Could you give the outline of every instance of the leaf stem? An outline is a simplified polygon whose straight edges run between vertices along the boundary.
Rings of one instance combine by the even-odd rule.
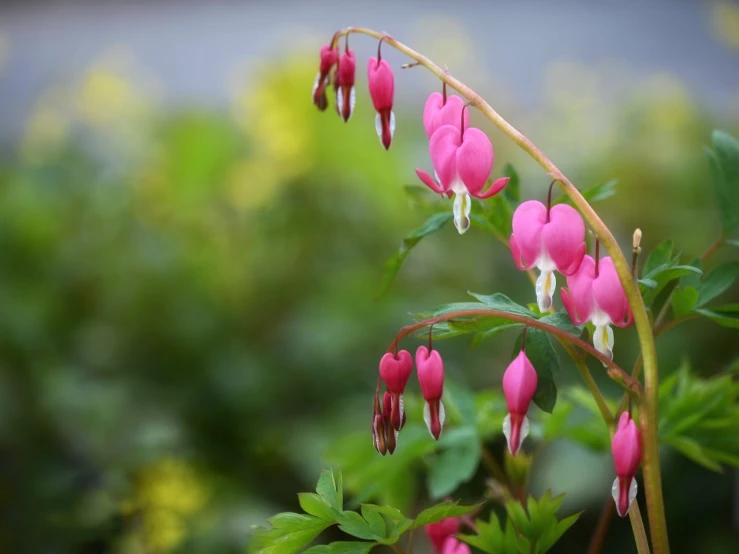
[[[657,357],[651,323],[636,281],[631,274],[631,267],[611,232],[578,190],[556,166],[535,144],[498,114],[482,97],[421,54],[390,37],[369,29],[349,27],[338,34],[360,33],[379,39],[386,36],[385,42],[419,63],[475,106],[494,124],[533,158],[554,179],[559,180],[560,186],[591,227],[610,255],[630,305],[644,360],[645,392],[641,399],[640,420],[644,444],[643,473],[651,536],[655,554],[669,554],[669,546],[662,491],[657,428],[658,424],[659,378]]]
[[[557,327],[529,317],[488,308],[471,308],[473,309],[460,310],[427,319],[402,327],[388,348],[388,352],[394,352],[400,342],[404,338],[418,330],[431,325],[456,319],[479,316],[496,318],[509,320],[542,330],[574,345],[599,360],[602,364],[615,372],[631,388],[636,391],[637,395],[641,396],[642,388],[640,383],[634,380],[619,366],[609,358],[603,355],[591,345],[577,337]]]

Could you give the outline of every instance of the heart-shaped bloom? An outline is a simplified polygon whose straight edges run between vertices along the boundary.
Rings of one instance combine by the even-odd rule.
[[[503,424],[503,431],[506,438],[509,450],[513,456],[517,454],[523,441],[529,433],[529,423],[526,415],[530,404],[537,388],[538,379],[536,371],[523,350],[519,354],[511,363],[506,370],[503,377],[503,389],[507,404],[509,413],[505,418]]]
[[[471,196],[481,199],[488,198],[501,191],[509,181],[508,177],[501,178],[492,183],[486,191],[481,190],[486,184],[494,163],[493,147],[487,136],[479,129],[469,128],[465,131],[461,130],[459,122],[457,125],[443,125],[436,129],[430,139],[429,150],[433,166],[438,177],[438,183],[427,173],[419,169],[415,170],[421,181],[438,194],[447,195],[453,192],[455,196],[453,208],[455,226],[460,234],[466,232],[470,225]]]
[[[319,110],[324,111],[328,104],[326,93],[326,89],[330,80],[330,72],[337,62],[338,56],[337,51],[328,45],[324,45],[321,49],[320,54],[320,67],[313,87],[312,94],[313,103],[317,106]]]
[[[404,404],[402,395],[404,391],[406,384],[412,372],[413,362],[411,354],[407,350],[402,350],[395,354],[388,352],[381,359],[379,366],[380,377],[386,384],[388,390],[388,394],[392,400],[390,407],[385,412],[391,419],[393,428],[398,431],[402,428],[405,420]]]
[[[440,553],[447,539],[454,536],[459,532],[460,526],[460,522],[458,518],[454,517],[449,517],[432,524],[428,524],[424,526],[424,530],[431,541],[435,552]]]
[[[574,208],[565,204],[558,204],[549,209],[540,202],[531,200],[520,204],[513,214],[510,247],[515,263],[519,269],[527,270],[535,266],[541,271],[536,283],[537,304],[542,313],[551,307],[552,299],[556,286],[556,278],[553,273],[555,269],[565,275],[571,275],[578,269],[586,251],[585,236],[585,227],[581,216]]]
[[[592,322],[595,327],[593,342],[596,349],[607,357],[612,358],[614,340],[611,324],[621,327],[629,326],[632,322],[632,316],[623,287],[610,257],[605,257],[596,262],[592,257],[585,255],[576,273],[567,277],[567,289],[561,289],[562,300],[570,318],[575,325],[581,325],[588,321]]]
[[[378,58],[369,58],[368,67],[368,78],[370,94],[377,114],[375,123],[376,131],[385,149],[389,149],[395,129],[395,116],[392,110],[394,91],[394,79],[392,71],[388,63],[380,59],[378,50]]]
[[[336,81],[336,103],[338,112],[344,121],[348,122],[353,112],[356,102],[355,85],[355,72],[356,68],[355,59],[353,51],[348,49],[339,57],[338,66],[335,77]]]
[[[445,418],[445,410],[441,398],[443,393],[444,373],[444,366],[438,350],[428,350],[426,346],[420,346],[416,353],[415,360],[420,387],[426,403],[424,407],[424,420],[432,436],[438,441]]]
[[[623,412],[620,417],[617,429],[612,439],[612,453],[617,477],[612,484],[612,494],[620,517],[625,517],[631,504],[637,496],[637,483],[634,477],[641,461],[642,454],[639,431],[629,413]]]
[[[464,100],[460,97],[454,95],[446,97],[446,84],[444,84],[444,93],[434,92],[428,98],[425,105],[423,115],[423,122],[425,130],[429,139],[439,127],[446,125],[461,126],[462,130],[467,131],[469,120],[469,114],[465,108]]]

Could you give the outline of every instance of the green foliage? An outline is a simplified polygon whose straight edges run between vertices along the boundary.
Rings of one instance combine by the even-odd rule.
[[[466,506],[460,505],[456,502],[445,502],[426,509],[419,514],[413,523],[413,528],[417,528],[429,524],[436,523],[444,519],[451,517],[456,517],[468,514],[477,510],[481,507],[481,504]]]
[[[739,262],[730,262],[719,266],[701,276],[691,274],[681,278],[672,295],[671,306],[675,317],[684,317],[692,314],[704,316],[725,327],[739,327],[739,310],[736,305],[728,305],[707,309],[703,307],[722,294],[734,284],[739,276]],[[696,261],[693,265],[698,266],[700,262]]]
[[[656,246],[648,256],[642,269],[642,277],[639,281],[646,306],[650,307],[658,295],[669,283],[684,276],[693,274],[702,275],[701,269],[694,265],[680,265],[679,260],[679,253],[673,257],[673,240],[666,240]]]
[[[706,148],[706,153],[708,157],[712,175],[712,179],[715,197],[723,229],[725,235],[731,235],[739,229],[739,141],[723,131],[715,130],[712,136],[713,151]]]
[[[560,370],[560,362],[559,357],[554,349],[549,336],[546,332],[535,328],[529,328],[526,332],[526,355],[536,370],[537,376],[537,389],[532,401],[543,411],[551,413],[556,403],[557,397],[557,390],[553,376],[554,372]],[[523,333],[515,343],[512,355],[512,359],[519,355],[522,344]]]
[[[710,309],[700,309],[696,310],[697,313],[706,317],[724,327],[739,328],[739,304],[735,303]]]
[[[613,179],[604,183],[596,185],[580,191],[584,198],[590,203],[604,200],[610,198],[616,194],[616,186],[619,180]],[[569,196],[562,195],[553,202],[553,204],[564,203],[573,204]]]
[[[581,513],[573,514],[559,520],[556,514],[561,506],[564,496],[550,497],[552,492],[548,491],[538,500],[530,496],[526,504],[526,509],[519,503],[512,500],[505,503],[507,518],[506,523],[502,527],[496,514],[491,512],[489,521],[476,520],[477,535],[459,535],[460,539],[488,554],[510,553],[527,554],[535,553],[540,554],[547,552],[576,521]]]
[[[425,237],[438,231],[454,218],[451,212],[435,213],[425,221],[423,225],[409,234],[402,240],[401,245],[397,252],[386,262],[383,268],[381,278],[381,286],[379,295],[382,295],[392,283],[400,268],[412,249]]]
[[[596,403],[589,391],[581,386],[574,386],[567,389],[559,400],[551,416],[543,420],[543,437],[550,440],[564,437],[594,452],[607,452],[610,448],[610,434]],[[615,412],[617,401],[605,399],[611,412]]]
[[[739,382],[735,382],[730,374],[707,378],[702,378],[693,374],[688,365],[684,364],[679,370],[665,379],[660,386],[660,424],[659,429],[661,442],[670,445],[695,462],[711,470],[720,471],[722,463],[739,467],[739,443],[736,439],[739,434]]]

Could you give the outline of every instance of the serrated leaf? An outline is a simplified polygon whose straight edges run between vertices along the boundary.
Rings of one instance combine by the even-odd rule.
[[[713,150],[706,150],[712,175],[712,180],[717,206],[725,235],[730,235],[739,229],[739,141],[723,131],[715,130],[712,135]]]
[[[373,542],[347,541],[339,541],[324,545],[317,545],[305,550],[303,554],[368,554],[377,543]]]
[[[673,313],[675,317],[681,317],[691,312],[698,302],[699,295],[698,290],[692,287],[676,289],[672,296],[671,303]]]
[[[739,262],[734,262],[721,265],[707,273],[698,283],[696,287],[698,294],[698,299],[695,307],[702,307],[731,287],[739,276]]]
[[[482,520],[476,520],[477,535],[472,535],[464,534],[456,535],[459,539],[489,554],[497,554],[506,553],[517,554],[522,553],[527,554],[531,552],[530,544],[526,538],[518,535],[509,519],[502,528],[495,511],[491,511],[489,522]]]
[[[546,553],[556,542],[576,521],[580,513],[570,515],[559,521],[556,514],[562,503],[564,495],[552,497],[549,490],[538,500],[530,496],[527,501],[527,508],[526,512],[518,501],[510,501],[505,504],[509,518],[518,532],[527,538],[529,543],[536,546],[535,552]]]
[[[477,504],[469,506],[460,505],[455,502],[445,502],[423,510],[416,518],[413,524],[413,528],[417,528],[430,523],[435,523],[449,517],[456,517],[464,515],[476,510],[483,504]]]
[[[502,293],[496,293],[489,295],[485,295],[469,291],[468,294],[476,299],[485,306],[483,307],[502,311],[513,314],[520,315],[525,317],[536,318],[536,314],[512,300]]]
[[[537,389],[532,401],[542,410],[551,414],[557,400],[557,390],[552,373],[560,368],[560,360],[550,341],[549,335],[545,332],[535,328],[529,328],[526,332],[526,356],[534,367],[537,373]],[[520,335],[515,344],[512,355],[512,359],[520,354],[523,335]]]
[[[251,551],[260,554],[295,554],[315,539],[324,529],[333,523],[325,521],[312,516],[293,513],[281,513],[271,517],[268,521],[272,528],[257,527],[253,528]]]
[[[406,236],[402,241],[399,249],[385,264],[382,271],[381,280],[381,287],[378,296],[383,294],[393,281],[403,263],[413,248],[425,237],[438,231],[453,219],[453,214],[449,211],[441,213],[437,213],[428,218],[424,224]]]
[[[732,328],[739,328],[739,304],[731,304],[709,309],[702,309],[694,310],[698,313],[708,318],[722,326]]]
[[[326,499],[315,493],[299,493],[298,495],[300,506],[306,513],[327,521],[334,521],[337,511],[330,505]]]
[[[322,470],[316,488],[316,492],[327,501],[329,505],[339,511],[343,510],[343,488],[342,475],[340,471],[326,470]]]
[[[363,504],[363,510],[365,506],[371,507],[371,509],[385,517],[387,521],[387,538],[381,542],[384,544],[394,544],[404,532],[408,530],[414,521],[407,518],[397,509],[390,506],[379,506],[372,504]]]
[[[673,241],[668,239],[659,244],[649,253],[642,269],[642,273],[643,277],[649,277],[654,270],[662,266],[667,266],[672,258],[673,248]]]

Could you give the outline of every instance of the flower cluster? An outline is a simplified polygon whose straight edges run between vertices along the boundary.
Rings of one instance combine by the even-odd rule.
[[[328,104],[326,91],[331,81],[332,70],[337,112],[345,122],[349,121],[353,113],[356,102],[355,80],[356,64],[354,53],[348,46],[348,34],[344,53],[339,56],[336,36],[332,39],[331,44],[323,46],[320,51],[320,64],[312,94],[313,103],[323,112]],[[384,148],[389,149],[395,129],[395,116],[392,110],[394,93],[394,77],[390,66],[381,56],[382,39],[378,46],[377,57],[373,57],[368,60],[368,82],[370,95],[377,113],[375,123],[376,131]]]
[[[388,352],[381,358],[379,366],[380,380],[375,394],[372,427],[373,444],[376,450],[383,455],[394,452],[397,445],[398,434],[404,425],[406,420],[403,397],[404,390],[413,368],[413,361],[410,353],[404,349],[396,353]],[[443,393],[444,373],[443,361],[438,351],[433,349],[429,343],[429,347],[420,346],[416,353],[415,360],[420,388],[425,401],[424,418],[430,433],[437,441],[440,437],[445,417],[445,411],[441,398]],[[380,383],[384,383],[387,389],[380,404]]]

